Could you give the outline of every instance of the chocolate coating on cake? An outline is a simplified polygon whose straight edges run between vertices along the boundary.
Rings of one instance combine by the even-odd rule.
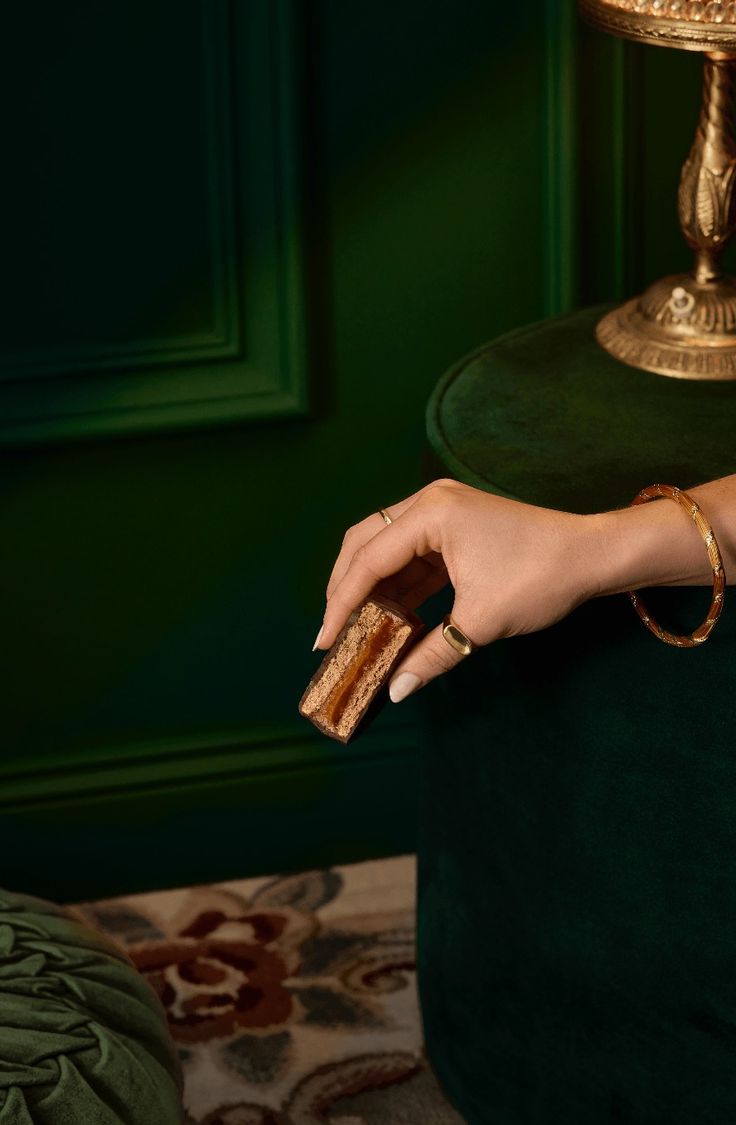
[[[418,617],[395,602],[377,595],[366,600],[341,631],[311,680],[299,704],[299,711],[325,734],[346,744],[354,734],[369,709],[376,702],[398,663],[422,633],[424,626]]]

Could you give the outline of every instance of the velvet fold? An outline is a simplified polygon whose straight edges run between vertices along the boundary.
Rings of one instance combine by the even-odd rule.
[[[182,1119],[180,1066],[159,1000],[126,955],[106,938],[86,927],[57,906],[26,896],[0,890],[0,1125],[154,1125],[179,1125]]]

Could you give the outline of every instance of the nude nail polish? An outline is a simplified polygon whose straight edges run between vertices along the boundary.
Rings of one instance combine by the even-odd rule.
[[[421,678],[412,672],[402,672],[391,681],[389,689],[389,695],[392,702],[397,703],[403,700],[411,694],[421,685]]]

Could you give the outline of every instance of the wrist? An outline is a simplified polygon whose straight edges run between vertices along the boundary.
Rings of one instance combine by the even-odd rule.
[[[590,517],[590,534],[596,546],[599,574],[594,596],[603,596],[656,585],[709,584],[712,580],[712,570],[700,535],[679,506],[665,497],[632,507],[595,514]]]

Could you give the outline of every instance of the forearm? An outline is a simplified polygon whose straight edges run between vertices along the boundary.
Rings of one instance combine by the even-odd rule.
[[[693,522],[679,505],[665,497],[632,507],[598,514],[592,517],[592,532],[599,549],[600,576],[597,593],[601,595],[617,593],[636,588],[660,585],[711,585],[713,574],[704,542]],[[736,579],[736,473],[727,477],[684,489],[701,507],[704,515],[711,524],[721,551],[727,583]]]

